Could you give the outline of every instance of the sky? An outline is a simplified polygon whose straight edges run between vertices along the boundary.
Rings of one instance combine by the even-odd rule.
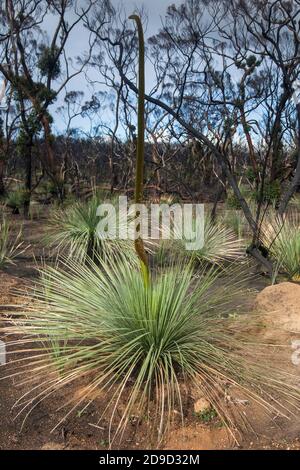
[[[146,38],[156,33],[159,29],[168,6],[172,4],[178,5],[184,2],[181,0],[116,0],[112,0],[113,5],[116,7],[122,5],[125,10],[126,16],[128,16],[138,9],[144,8],[147,13],[148,19],[147,28],[145,32],[145,36]],[[83,26],[76,28],[76,33],[73,34],[67,50],[69,56],[75,56],[83,53],[87,43],[88,34],[84,27]],[[92,93],[86,84],[84,76],[82,75],[73,79],[68,86],[68,90],[79,90],[84,91],[87,100]],[[57,101],[55,107],[53,107],[52,112],[55,112],[55,132],[63,132],[65,125],[63,117],[54,110],[63,103],[63,93]],[[75,127],[84,127],[89,124],[81,118],[78,118],[73,121]],[[55,18],[48,18],[46,28],[51,33],[55,25]],[[151,89],[151,70],[148,70],[146,85]],[[101,87],[99,86],[99,91]]]
[[[111,0],[114,5],[124,4],[123,5],[128,15],[132,13],[137,9],[144,8],[148,14],[148,23],[146,35],[151,35],[156,32],[161,25],[161,19],[164,15],[166,11],[168,6],[172,4],[178,5],[184,2],[184,0],[134,0],[124,0],[120,2],[119,0]]]
[[[149,37],[158,32],[165,14],[168,6],[172,4],[180,5],[185,0],[111,0],[114,7],[123,6],[125,18],[126,17],[138,10],[144,9],[148,19],[145,32],[145,38]],[[68,40],[66,46],[66,55],[74,59],[83,54],[88,48],[88,43],[89,33],[83,25],[79,23],[73,31]],[[54,117],[54,122],[53,129],[55,133],[63,133],[66,128],[66,121],[63,114],[57,110],[63,105],[65,94],[63,90],[58,97],[54,105],[51,106],[49,110]],[[84,100],[89,100],[93,91],[87,83],[85,76],[82,74],[75,77],[68,83],[66,91],[84,91]],[[57,17],[49,14],[45,18],[41,26],[48,36],[50,41],[57,25]],[[87,131],[90,126],[90,122],[82,117],[78,117],[72,121],[72,127],[77,127]],[[146,61],[146,90],[152,88],[154,75],[151,70],[151,67]],[[93,80],[100,79],[98,72],[89,69],[89,77]],[[75,18],[75,13],[70,11],[69,23],[72,23]],[[97,85],[94,92],[100,91],[104,89],[102,85]],[[85,5],[85,0],[78,0],[79,5]],[[0,104],[5,107],[5,98]],[[2,86],[2,81],[0,76],[0,93]],[[54,88],[58,89],[58,84],[55,84]]]

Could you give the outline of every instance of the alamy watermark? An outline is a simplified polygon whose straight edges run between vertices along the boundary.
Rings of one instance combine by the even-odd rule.
[[[0,366],[6,364],[6,344],[2,341],[0,339]]]
[[[291,343],[291,347],[294,351],[291,356],[291,360],[293,364],[293,365],[298,366],[300,365],[300,340],[292,340]]]
[[[202,204],[144,204],[128,204],[128,200],[126,196],[119,196],[117,204],[108,203],[100,204],[97,210],[97,214],[100,218],[97,228],[97,235],[103,239],[108,239],[135,240],[139,238],[146,240],[172,239],[183,240],[186,250],[198,250],[202,248],[204,243],[204,205]]]

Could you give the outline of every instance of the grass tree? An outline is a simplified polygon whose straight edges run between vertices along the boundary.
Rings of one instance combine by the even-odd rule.
[[[113,255],[121,251],[126,253],[130,257],[134,257],[134,246],[131,240],[124,240],[117,237],[112,239],[106,236],[105,231],[101,232],[98,225],[100,219],[97,210],[99,206],[102,202],[109,202],[114,206],[116,201],[110,200],[102,199],[95,194],[90,200],[77,202],[64,209],[55,208],[52,212],[49,221],[49,231],[45,238],[45,242],[56,249],[57,251],[83,262],[88,258],[95,259],[101,256]],[[107,222],[116,229],[122,230],[126,230],[127,214],[116,211],[116,217],[113,217]]]
[[[0,269],[4,266],[8,264],[14,264],[14,260],[16,257],[24,252],[26,248],[21,240],[22,232],[21,228],[15,235],[13,232],[10,224],[4,216],[0,222]]]
[[[183,418],[190,387],[208,400],[224,424],[231,430],[242,425],[245,418],[243,405],[238,405],[238,399],[232,408],[226,404],[225,396],[238,397],[259,405],[268,413],[279,413],[286,415],[299,405],[299,389],[291,384],[292,376],[284,370],[273,366],[277,359],[273,342],[270,347],[257,339],[257,329],[261,321],[253,315],[239,315],[236,306],[244,294],[245,273],[235,267],[220,279],[220,272],[214,269],[196,274],[190,263],[178,263],[168,269],[152,272],[152,282],[146,285],[138,269],[122,256],[117,261],[82,264],[69,258],[65,262],[65,269],[46,267],[42,272],[41,281],[34,291],[34,302],[29,301],[25,310],[12,312],[12,325],[3,330],[13,337],[12,341],[16,347],[15,335],[19,335],[18,346],[23,351],[29,350],[26,358],[32,373],[24,366],[24,356],[19,362],[14,348],[10,364],[13,370],[6,375],[25,380],[29,386],[16,405],[17,409],[26,416],[39,403],[64,387],[79,386],[84,378],[86,386],[83,394],[67,401],[69,407],[64,414],[63,420],[75,409],[82,411],[93,401],[96,391],[106,393],[107,403],[100,418],[109,416],[109,437],[111,444],[116,436],[121,437],[132,415],[142,418],[147,416],[158,438],[162,438],[172,422],[176,409]]]
[[[173,259],[176,257],[180,259],[188,259],[195,264],[211,265],[220,266],[227,262],[231,262],[235,261],[244,254],[243,240],[237,237],[237,235],[232,228],[227,226],[221,221],[213,221],[209,215],[205,214],[203,228],[198,226],[194,219],[189,231],[185,227],[185,237],[181,238],[181,227],[174,226],[174,232],[172,238],[168,240],[163,240],[155,251],[155,260],[161,264]],[[186,241],[195,239],[203,240],[202,247],[188,251],[186,249]]]
[[[264,243],[268,248],[271,256],[274,259],[279,270],[284,271],[291,280],[300,280],[300,219],[299,214],[295,212],[291,212],[281,216],[274,214],[265,221],[262,227],[262,235]]]

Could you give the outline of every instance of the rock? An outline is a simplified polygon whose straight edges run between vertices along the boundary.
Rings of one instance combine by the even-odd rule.
[[[271,344],[275,347],[269,350],[269,354],[273,354],[269,360],[274,362],[277,368],[291,373],[295,378],[290,380],[298,380],[300,372],[300,285],[289,282],[284,282],[273,286],[269,286],[259,293],[256,300],[255,308],[261,319],[261,326],[257,327],[256,336],[262,343],[267,343]]]
[[[194,412],[196,413],[200,413],[211,408],[211,403],[205,398],[203,397],[199,399],[194,403]]]
[[[294,333],[300,333],[300,285],[289,282],[284,282],[279,284],[267,287],[257,295],[255,308],[258,312],[262,313],[263,317],[267,324],[266,327],[271,326],[282,331]]]

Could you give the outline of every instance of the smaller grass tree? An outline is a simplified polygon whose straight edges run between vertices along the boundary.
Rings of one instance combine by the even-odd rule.
[[[15,235],[13,232],[10,224],[4,216],[2,218],[2,222],[0,222],[0,269],[5,265],[10,264],[14,264],[14,259],[21,254],[26,250],[26,248],[21,240],[22,232],[22,228]]]
[[[203,246],[198,249],[187,251],[185,245],[187,240],[202,239],[202,228],[198,227],[194,220],[190,232],[185,228],[185,237],[181,239],[181,229],[175,226],[173,237],[167,241],[163,239],[155,253],[155,257],[156,261],[165,263],[168,259],[172,260],[175,257],[182,259],[188,259],[195,264],[222,266],[227,262],[233,262],[243,255],[245,251],[242,240],[238,238],[232,229],[228,227],[221,221],[214,221],[206,213],[204,217],[203,236]],[[196,232],[201,230],[201,234]]]
[[[270,255],[276,262],[278,268],[286,273],[289,279],[299,281],[300,279],[300,219],[299,214],[294,211],[290,213],[287,213],[282,217],[278,215],[273,215],[264,222],[262,228],[262,236],[264,244],[269,249]]]
[[[113,255],[120,252],[125,252],[130,257],[134,257],[134,246],[131,240],[124,240],[117,237],[112,239],[106,236],[105,232],[101,233],[98,227],[100,218],[97,212],[99,205],[103,202],[109,202],[114,205],[115,200],[106,201],[105,199],[101,200],[96,194],[91,199],[74,203],[65,209],[54,209],[49,219],[49,232],[45,238],[45,242],[56,249],[56,251],[66,254],[74,259],[84,262],[87,258],[96,259],[101,256]],[[126,229],[127,219],[127,215],[120,212],[116,213],[116,218],[108,221],[111,225],[118,225],[114,228],[121,230]]]

